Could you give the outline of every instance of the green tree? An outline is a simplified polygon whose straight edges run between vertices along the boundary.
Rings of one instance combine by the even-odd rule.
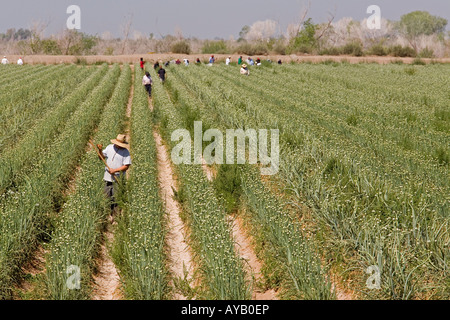
[[[246,26],[242,27],[241,31],[239,33],[239,37],[238,42],[244,41],[246,36],[250,30],[250,27],[248,25],[244,25]]]
[[[432,16],[429,12],[423,11],[416,11],[409,13],[402,16],[398,26],[399,31],[403,34],[413,47],[417,51],[417,46],[416,42],[418,37],[422,35],[426,35],[441,34],[445,31],[446,26],[448,22],[446,19],[436,16]]]
[[[317,26],[313,23],[311,17],[303,23],[303,29],[299,32],[297,36],[292,39],[291,40],[287,49],[287,53],[293,53],[298,52],[311,53],[314,48],[316,47],[317,43],[316,37],[315,37]]]

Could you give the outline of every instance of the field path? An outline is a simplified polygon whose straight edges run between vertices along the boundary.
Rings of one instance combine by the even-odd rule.
[[[92,300],[122,300],[124,299],[121,287],[121,281],[115,265],[110,255],[108,245],[114,243],[114,233],[112,224],[108,224],[105,234],[105,243],[102,243],[98,263],[98,271],[96,275],[94,275],[94,291]],[[124,132],[127,136],[127,141],[130,141],[129,137],[130,135],[130,123],[132,104],[134,93],[134,85],[135,81],[134,76],[134,72],[132,72],[132,83],[126,111],[127,125]],[[129,171],[127,171],[126,176],[129,177]],[[131,65],[132,71],[133,69],[133,65]]]
[[[235,242],[235,249],[238,254],[245,262],[244,267],[247,274],[247,280],[253,283],[252,300],[278,300],[276,297],[276,292],[272,289],[265,292],[260,292],[256,285],[258,281],[262,280],[262,275],[261,271],[262,267],[262,263],[257,257],[254,250],[251,239],[247,236],[248,232],[246,232],[241,218],[237,216],[234,217],[228,216],[227,222],[232,226],[232,231]],[[212,182],[216,174],[211,167],[207,165],[205,160],[202,157],[202,167],[209,181]]]
[[[193,280],[193,275],[194,269],[191,250],[187,242],[188,231],[180,216],[181,212],[181,206],[175,198],[174,191],[177,190],[176,180],[174,177],[174,173],[172,168],[168,150],[157,128],[154,128],[153,133],[157,150],[158,179],[160,187],[160,193],[165,207],[165,211],[168,215],[167,222],[167,243],[169,250],[170,269],[171,273],[176,279],[185,280],[189,283]],[[187,300],[187,297],[179,293],[174,293],[173,300]],[[149,100],[149,108],[153,113],[154,107],[150,97]],[[175,284],[171,283],[172,287]]]
[[[165,206],[165,210],[168,214],[168,223],[167,227],[168,231],[167,240],[167,244],[169,248],[169,256],[171,264],[170,269],[174,277],[182,280],[185,279],[185,271],[187,272],[186,279],[188,282],[193,279],[193,271],[192,256],[187,241],[187,233],[185,225],[180,217],[181,209],[179,204],[174,198],[174,190],[176,190],[176,183],[170,163],[170,158],[167,148],[163,143],[162,139],[156,128],[153,133],[156,142],[158,163],[158,177],[161,195]],[[181,294],[175,293],[174,300],[186,300],[187,298]]]
[[[278,300],[276,297],[276,292],[272,289],[262,292],[259,290],[255,284],[263,279],[262,272],[261,274],[262,265],[261,261],[257,257],[253,248],[251,239],[246,235],[248,234],[245,230],[244,224],[241,218],[236,216],[237,217],[229,217],[229,221],[232,225],[233,237],[236,241],[235,246],[236,250],[239,254],[240,257],[246,261],[246,265],[243,265],[247,272],[247,275],[252,277],[255,279],[248,279],[254,282],[252,294],[252,300]]]
[[[109,251],[106,244],[102,244],[100,254],[98,269],[98,273],[94,277],[94,291],[92,300],[122,300],[121,286],[120,279],[115,266],[109,254]],[[107,243],[113,243],[114,239],[113,233],[109,230],[106,234]]]

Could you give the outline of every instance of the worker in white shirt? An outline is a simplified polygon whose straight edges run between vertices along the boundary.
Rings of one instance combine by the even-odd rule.
[[[142,83],[145,87],[147,92],[148,92],[150,98],[151,96],[152,86],[153,82],[151,76],[149,72],[145,72],[145,74],[143,78]]]
[[[4,56],[1,63],[4,65],[9,64],[9,62],[6,57],[7,56]]]
[[[246,64],[243,64],[240,70],[240,74],[243,75],[247,75],[248,77],[250,73],[248,68]]]
[[[231,62],[231,56],[229,56],[226,60],[226,65],[229,65]]]
[[[21,57],[20,57],[18,61],[17,62],[18,65],[23,65],[24,63]]]

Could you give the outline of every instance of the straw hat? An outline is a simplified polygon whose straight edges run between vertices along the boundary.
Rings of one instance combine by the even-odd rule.
[[[242,67],[245,68],[248,66],[245,64],[243,64]]]
[[[122,134],[119,134],[116,139],[111,140],[111,144],[112,143],[128,150],[129,146],[128,142],[126,142],[126,136]]]

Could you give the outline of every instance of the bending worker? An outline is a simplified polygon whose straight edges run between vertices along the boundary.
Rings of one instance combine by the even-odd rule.
[[[243,64],[240,70],[240,74],[249,76],[249,72],[250,73],[248,68],[246,64]]]

